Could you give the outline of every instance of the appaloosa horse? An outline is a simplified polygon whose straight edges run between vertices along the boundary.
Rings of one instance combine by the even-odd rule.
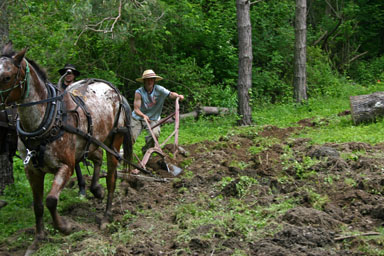
[[[100,147],[104,148],[107,154],[107,187],[108,193],[105,213],[100,225],[101,229],[105,228],[112,214],[112,204],[116,183],[117,174],[116,170],[119,160],[130,162],[132,155],[132,140],[130,126],[130,110],[129,105],[115,87],[108,82],[96,79],[82,80],[73,84],[62,93],[47,81],[46,75],[36,63],[25,58],[26,49],[15,53],[11,41],[4,46],[0,60],[0,84],[1,104],[7,107],[17,107],[19,118],[16,126],[22,143],[19,143],[19,151],[24,161],[25,171],[32,189],[36,224],[35,242],[29,247],[27,254],[34,251],[41,240],[45,238],[43,219],[44,207],[43,203],[44,189],[44,178],[47,173],[54,175],[53,183],[45,201],[53,220],[54,227],[63,233],[68,234],[72,229],[71,224],[58,214],[57,207],[60,193],[73,173],[76,162]],[[123,143],[124,159],[120,159],[119,150]]]
[[[13,163],[13,158],[16,154],[17,149],[18,139],[16,128],[17,109],[12,109],[0,110],[0,154],[5,154],[11,164]],[[94,171],[90,187],[90,191],[93,193],[96,198],[102,199],[104,196],[104,191],[98,182],[103,158],[103,151],[99,148],[90,154],[88,157],[93,163]],[[85,180],[82,174],[79,164],[76,164],[75,168],[79,189],[79,194],[85,197],[86,193],[85,190],[86,184]],[[4,188],[0,188],[0,191]]]

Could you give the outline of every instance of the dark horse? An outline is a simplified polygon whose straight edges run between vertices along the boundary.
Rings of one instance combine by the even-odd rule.
[[[17,138],[16,125],[15,127],[17,114],[15,110],[16,109],[9,109],[1,111],[0,112],[0,154],[5,154],[7,155],[10,162],[13,163],[13,158],[16,154],[17,148]]]
[[[104,148],[107,154],[107,188],[108,192],[105,213],[100,225],[101,229],[105,228],[112,215],[112,204],[116,183],[117,174],[116,170],[120,157],[118,153],[121,146],[123,144],[125,162],[130,162],[132,155],[132,142],[130,126],[130,111],[129,106],[117,89],[107,82],[95,79],[78,81],[70,86],[62,93],[48,82],[45,74],[36,63],[25,58],[26,49],[16,53],[12,50],[12,43],[10,42],[4,46],[0,60],[0,104],[6,107],[17,107],[19,117],[17,128],[20,138],[23,143],[19,143],[19,152],[24,161],[26,174],[32,189],[36,224],[35,240],[27,252],[35,250],[39,241],[45,238],[43,219],[44,207],[43,203],[44,189],[44,178],[47,173],[53,174],[54,177],[50,191],[47,196],[45,202],[53,220],[54,227],[63,233],[68,235],[72,230],[71,224],[58,214],[57,207],[60,193],[73,173],[75,164],[81,160],[86,154],[90,154],[100,147]]]
[[[5,158],[8,158],[9,163],[12,165],[13,161],[13,156],[17,155],[16,154],[17,148],[17,136],[15,124],[17,114],[15,110],[11,109],[0,111],[0,155]],[[1,177],[5,179],[0,183],[0,194],[1,194],[6,185],[13,182],[13,173],[9,173],[8,177]],[[4,200],[0,200],[0,209],[8,204]]]

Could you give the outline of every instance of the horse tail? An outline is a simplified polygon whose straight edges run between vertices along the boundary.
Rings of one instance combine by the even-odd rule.
[[[133,143],[134,145],[131,124],[131,114],[132,112],[128,102],[125,97],[122,97],[122,102],[125,115],[125,120],[126,120],[125,124],[126,128],[126,132],[124,132],[123,147],[124,155],[124,159],[125,159],[130,162],[132,162],[133,154]],[[125,168],[128,166],[127,162],[124,163]]]

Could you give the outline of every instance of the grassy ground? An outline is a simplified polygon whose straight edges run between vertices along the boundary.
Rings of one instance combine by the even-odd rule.
[[[231,135],[240,134],[254,134],[260,131],[266,126],[276,126],[282,128],[296,126],[298,121],[309,118],[318,124],[316,129],[309,127],[302,130],[295,137],[311,138],[311,143],[322,144],[329,142],[339,143],[348,142],[365,142],[373,145],[384,141],[384,122],[353,126],[350,115],[340,117],[338,113],[349,110],[349,96],[367,94],[377,91],[384,91],[384,86],[377,84],[369,87],[362,87],[355,85],[346,85],[343,90],[343,94],[337,97],[326,97],[315,99],[311,99],[304,105],[288,104],[259,106],[254,108],[253,113],[255,125],[250,127],[235,127],[236,116],[211,117],[203,118],[197,121],[191,119],[181,120],[179,145],[188,145],[203,141],[217,141]],[[33,240],[34,217],[32,207],[32,198],[29,186],[24,174],[21,160],[16,158],[14,168],[15,184],[9,187],[0,198],[7,201],[8,205],[0,211],[0,244],[13,248],[21,247]],[[226,213],[227,208],[220,208],[220,199],[211,200],[211,210],[203,210],[196,208],[198,204],[181,204],[175,211],[175,216],[178,220],[180,225],[185,227],[185,231],[178,234],[180,241],[187,240],[190,231],[204,223],[220,222],[225,223],[217,225],[230,225],[231,215]],[[50,232],[53,243],[46,243],[39,251],[38,255],[50,255],[62,253],[61,248],[62,243],[75,243],[81,237],[92,237],[96,238],[101,235],[91,230],[77,232],[64,238],[53,230],[49,213],[45,210],[45,217],[46,227]],[[291,208],[296,202],[283,199],[264,209],[260,209],[238,216],[237,225],[234,229],[246,232],[248,222],[258,216],[264,216],[257,225],[264,227],[268,221],[268,212],[276,213]],[[60,199],[59,210],[64,210],[75,204],[85,204],[89,199],[77,197],[77,189],[64,189]],[[114,233],[115,239],[126,242],[132,239],[132,233],[126,232],[115,223],[110,228],[119,230]],[[95,245],[102,255],[110,255],[112,250],[116,250],[116,246],[101,242]],[[233,199],[231,208],[235,211],[245,211],[246,207],[239,201]],[[253,184],[256,180],[249,179],[241,181],[242,189],[246,192],[247,187]],[[167,136],[173,129],[173,125],[165,125],[162,129],[162,137]],[[135,152],[139,152],[144,142],[142,135],[135,146]],[[124,217],[124,221],[133,220],[136,216],[127,211]],[[253,232],[247,232],[247,239],[252,240],[259,235]],[[51,179],[48,175],[45,184],[45,191],[49,191]],[[154,217],[152,213],[142,210],[141,215],[150,218]],[[9,236],[13,236],[20,232],[20,236],[14,241],[9,241]],[[232,180],[221,180],[221,187],[226,185]],[[222,219],[214,219],[218,212],[221,212]],[[95,248],[89,248],[90,255]],[[237,163],[241,167],[247,163]],[[382,250],[376,255],[384,255]],[[328,120],[326,124],[322,124],[324,119]],[[21,232],[23,230],[30,230],[30,232]],[[259,151],[255,146],[252,150]],[[201,198],[202,202],[208,198]],[[83,172],[88,173],[84,167]],[[238,255],[243,255],[240,251]],[[187,174],[193,176],[193,173]]]

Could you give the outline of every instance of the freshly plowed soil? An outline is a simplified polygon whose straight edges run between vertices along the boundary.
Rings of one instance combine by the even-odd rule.
[[[295,134],[306,126],[311,127],[317,125],[309,120],[300,120],[297,127],[283,128],[268,126],[258,133],[224,137],[217,141],[207,141],[182,147],[187,152],[183,155],[179,153],[172,163],[182,166],[184,170],[177,178],[161,168],[161,159],[153,158],[147,169],[153,170],[156,178],[143,174],[138,176],[124,175],[114,200],[113,211],[113,223],[104,231],[98,230],[98,221],[102,217],[105,201],[96,200],[89,194],[88,200],[65,209],[61,213],[73,222],[76,230],[84,230],[98,233],[105,241],[85,234],[79,237],[77,243],[72,245],[62,245],[67,249],[68,255],[249,255],[285,256],[290,255],[376,255],[375,251],[382,250],[383,240],[377,239],[376,232],[383,228],[384,220],[384,144],[374,145],[355,142],[336,144],[313,145],[309,139],[293,138]],[[262,207],[267,208],[282,199],[291,199],[296,203],[293,207],[273,216],[269,222],[259,227],[247,224],[247,228],[258,234],[251,242],[240,230],[227,228],[211,223],[202,224],[189,232],[188,237],[181,237],[181,230],[186,229],[175,214],[177,207],[200,202],[204,208],[204,198],[218,198],[222,198],[224,206],[233,199],[240,200],[248,205],[250,210]],[[246,194],[241,194],[237,185],[244,176],[257,180]],[[117,239],[122,242],[112,251],[108,252],[98,250],[100,244],[105,248],[107,244]],[[24,248],[14,252],[8,252],[4,244],[0,249],[5,255],[19,255]],[[225,186],[218,186],[225,177],[232,177],[231,181]],[[121,232],[121,224],[131,237],[126,240]],[[265,216],[272,210],[266,210],[259,216]],[[172,145],[168,145],[165,150],[172,150]],[[167,182],[157,178],[167,178]],[[261,149],[252,151],[252,147]]]

